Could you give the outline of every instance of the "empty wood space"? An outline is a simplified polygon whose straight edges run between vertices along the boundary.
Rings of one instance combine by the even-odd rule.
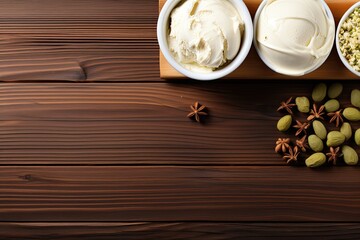
[[[337,221],[346,222],[357,221],[360,216],[360,208],[358,201],[360,189],[352,187],[360,184],[360,177],[354,178],[358,170],[354,168],[311,170],[302,168],[274,167],[169,167],[117,167],[113,166],[95,167],[80,167],[76,166],[60,167],[47,167],[2,167],[0,171],[0,213],[3,221],[70,221],[96,221],[100,220],[115,221],[230,221],[265,221],[269,222],[284,221],[315,221],[330,222]]]
[[[109,240],[116,240],[121,239],[136,240],[141,239],[145,240],[162,239],[174,240],[183,239],[191,239],[198,240],[207,239],[211,240],[226,239],[262,239],[272,237],[278,239],[292,239],[301,240],[305,238],[309,239],[319,238],[336,240],[340,239],[357,239],[360,233],[359,225],[356,223],[284,223],[280,222],[276,223],[250,223],[228,222],[203,222],[199,223],[195,222],[121,222],[111,223],[95,222],[91,223],[87,222],[56,222],[58,223],[44,222],[25,223],[23,222],[15,222],[11,223],[0,223],[0,230],[5,238],[12,239],[24,238],[31,239],[47,239],[51,236],[56,236],[56,239],[65,240],[85,239],[90,240],[96,240],[100,239]]]

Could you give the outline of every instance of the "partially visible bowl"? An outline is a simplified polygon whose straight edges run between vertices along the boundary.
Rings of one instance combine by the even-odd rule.
[[[247,56],[250,50],[252,44],[253,36],[253,28],[252,19],[247,7],[242,0],[229,0],[238,11],[240,16],[244,22],[245,28],[244,33],[242,37],[241,46],[238,54],[229,64],[222,68],[209,73],[203,73],[193,72],[187,69],[177,62],[174,58],[168,47],[167,37],[169,32],[169,23],[170,17],[172,10],[183,0],[167,0],[160,13],[157,24],[157,36],[159,45],[162,52],[164,56],[171,66],[175,68],[179,72],[184,75],[190,78],[198,80],[213,80],[221,78],[231,73],[239,67],[243,62]]]
[[[354,74],[360,77],[360,72],[356,71],[353,66],[351,66],[347,59],[344,57],[341,51],[340,46],[340,42],[339,38],[340,30],[343,25],[345,21],[349,16],[355,9],[355,8],[360,7],[360,2],[357,2],[348,9],[342,17],[339,23],[337,28],[335,41],[336,43],[336,48],[339,56],[342,62],[348,70],[349,70]]]
[[[301,76],[308,74],[314,71],[320,67],[327,59],[329,56],[331,52],[331,50],[329,50],[328,55],[324,56],[322,60],[317,62],[315,65],[299,74],[285,73],[281,72],[268,58],[267,59],[261,51],[257,40],[257,34],[258,22],[260,15],[262,12],[268,1],[269,0],[263,0],[257,10],[254,19],[254,39],[253,37],[254,46],[258,54],[261,59],[269,68],[275,72],[285,75],[294,76],[294,77]],[[333,15],[330,9],[324,0],[320,0],[325,10],[327,15],[332,21],[335,30],[335,23]],[[331,43],[333,47],[334,40],[333,38],[331,42]]]

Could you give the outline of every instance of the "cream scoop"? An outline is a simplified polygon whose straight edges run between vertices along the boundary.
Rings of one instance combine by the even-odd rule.
[[[187,0],[171,12],[171,19],[170,32],[168,36],[168,42],[169,48],[176,60],[185,67],[190,70],[196,72],[210,72],[215,70],[223,65],[228,61],[234,59],[240,50],[241,41],[241,37],[244,25],[242,20],[234,6],[227,0]]]
[[[315,66],[319,66],[328,56],[332,48],[335,35],[335,26],[334,19],[328,16],[324,7],[322,0],[269,0],[260,14],[257,24],[256,38],[258,45],[258,50],[277,72],[288,75],[299,76],[311,71]]]

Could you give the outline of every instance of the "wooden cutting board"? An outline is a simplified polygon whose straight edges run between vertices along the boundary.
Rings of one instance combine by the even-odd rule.
[[[331,54],[325,63],[317,70],[311,73],[301,77],[291,77],[279,74],[274,72],[265,65],[261,60],[253,47],[243,64],[235,71],[226,78],[233,79],[327,79],[332,80],[359,79],[356,75],[352,74],[342,63],[336,51],[335,44]],[[356,0],[326,0],[327,3],[331,9],[337,25],[342,16],[350,6],[357,2]],[[160,74],[161,78],[169,79],[178,78],[186,78],[174,69],[165,59],[160,51]],[[244,0],[253,18],[256,11],[262,0]],[[159,0],[159,12],[166,1],[167,0]]]

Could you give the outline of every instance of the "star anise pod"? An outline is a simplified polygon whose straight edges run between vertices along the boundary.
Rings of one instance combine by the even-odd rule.
[[[326,153],[326,156],[328,156],[328,163],[333,163],[331,164],[336,165],[337,163],[338,158],[342,156],[342,154],[340,152],[340,147],[335,148],[331,147],[330,148],[330,152]]]
[[[284,154],[283,158],[286,162],[287,164],[296,163],[297,163],[298,159],[297,159],[300,152],[299,151],[298,147],[296,146],[293,148],[289,148],[289,152]]]
[[[306,148],[309,148],[307,140],[307,136],[305,134],[301,139],[297,139],[296,141],[296,145],[302,152],[306,152]]]
[[[295,136],[297,136],[301,134],[303,132],[305,134],[306,134],[306,130],[309,128],[310,124],[307,122],[301,123],[300,121],[296,120],[296,122],[297,124],[293,126],[294,128],[298,129],[296,133],[295,132]]]
[[[290,145],[290,138],[278,138],[278,140],[276,142],[275,152],[277,152],[277,153],[281,151],[284,153],[290,148],[289,143]]]
[[[325,114],[324,110],[325,108],[325,106],[324,105],[320,106],[319,110],[316,105],[317,104],[313,104],[313,108],[311,109],[310,114],[307,119],[309,121],[311,121],[315,119],[320,119],[324,120],[325,119],[321,116]]]
[[[187,117],[192,118],[194,118],[197,122],[201,122],[201,116],[205,116],[208,115],[205,111],[207,106],[199,104],[199,102],[195,102],[193,106],[192,104],[190,107],[192,111],[187,116]]]
[[[293,114],[292,110],[290,109],[295,106],[297,105],[293,103],[291,103],[292,101],[292,97],[291,97],[286,101],[284,101],[280,103],[280,107],[276,110],[278,111],[283,110],[283,109],[287,111],[288,113]]]
[[[330,123],[334,122],[336,123],[336,127],[339,127],[340,123],[343,123],[344,121],[342,115],[342,111],[341,109],[335,112],[333,112],[326,114],[331,118],[329,122]]]

